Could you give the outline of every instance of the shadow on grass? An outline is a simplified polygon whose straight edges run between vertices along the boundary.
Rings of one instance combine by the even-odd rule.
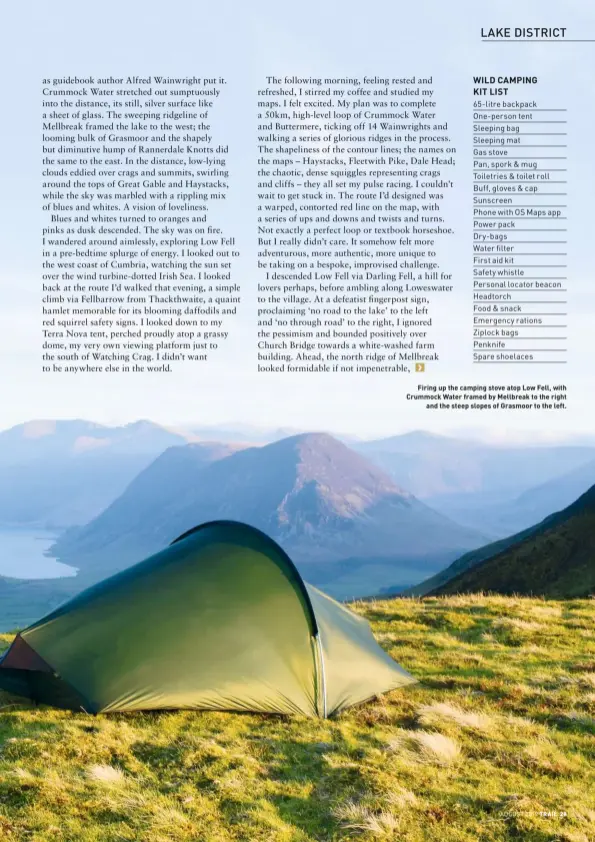
[[[33,739],[38,737],[42,738],[61,733],[63,729],[63,723],[59,721],[53,721],[45,720],[41,717],[33,720],[23,720],[15,716],[5,715],[7,716],[0,716],[0,741],[5,741],[8,739]],[[5,709],[4,711],[0,709],[0,714],[4,713],[8,714],[13,713],[19,714],[24,711],[35,710],[43,711],[43,708],[38,708],[20,705],[16,702],[15,705]]]
[[[267,768],[267,777],[285,791],[269,796],[282,820],[318,840],[334,839],[338,824],[332,813],[332,806],[347,799],[360,797],[366,792],[366,783],[362,773],[361,763],[365,753],[363,748],[355,750],[335,735],[334,742],[293,741],[279,737],[270,747]],[[329,762],[328,755],[337,753],[338,759],[336,765]],[[292,792],[292,787],[299,791]]]
[[[338,823],[332,814],[330,804],[315,796],[274,795],[270,800],[276,809],[279,816],[284,822],[300,830],[320,842],[337,838]]]

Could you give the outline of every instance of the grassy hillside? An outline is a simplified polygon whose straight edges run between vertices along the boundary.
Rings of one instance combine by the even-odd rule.
[[[465,554],[440,572],[403,592],[407,596],[422,596],[430,594],[489,592],[548,596],[555,598],[572,598],[588,596],[595,592],[595,485],[564,509],[552,514],[533,527]],[[391,594],[390,587],[383,592]]]
[[[52,579],[28,580],[22,580],[0,577],[0,632],[19,626],[25,627],[37,620],[67,600],[84,587],[81,577],[77,576]]]
[[[452,574],[445,583],[432,590],[432,594],[464,593],[491,591],[503,594],[533,594],[559,598],[587,597],[595,593],[595,486],[570,506],[546,519],[534,529],[519,536],[507,546],[484,560],[477,559],[475,565],[455,575],[454,565],[442,572],[441,576]]]
[[[330,721],[200,712],[90,716],[27,706],[0,693],[0,839],[7,842],[241,842],[334,842],[338,840],[429,842],[497,842],[514,839],[526,842],[589,842],[595,838],[593,779],[595,719],[595,600],[561,602],[514,598],[472,596],[360,603],[355,608],[371,620],[380,643],[421,681],[419,685],[395,692]],[[7,646],[11,635],[0,636]]]
[[[424,596],[434,591],[457,575],[490,558],[503,551],[516,542],[522,540],[533,533],[539,527],[535,526],[512,536],[493,542],[482,547],[464,554],[447,567],[430,577],[417,584],[402,591],[402,596]],[[387,595],[401,591],[400,587],[394,592],[391,587],[381,591]]]

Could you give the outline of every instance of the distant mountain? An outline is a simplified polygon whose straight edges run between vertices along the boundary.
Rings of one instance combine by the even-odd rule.
[[[78,557],[95,551],[98,545],[123,545],[130,538],[132,546],[136,545],[137,536],[142,536],[153,529],[163,518],[163,512],[170,507],[175,496],[182,498],[191,495],[202,469],[213,462],[226,457],[242,448],[230,444],[197,442],[186,445],[168,448],[136,476],[120,496],[98,516],[85,526],[69,530],[62,535],[52,551],[60,555],[76,553]]]
[[[502,531],[514,532],[536,523],[554,511],[559,511],[569,505],[591,487],[595,482],[595,460],[592,460],[546,482],[524,492],[511,502],[500,506],[494,512],[494,521],[501,526]]]
[[[531,594],[562,598],[585,597],[595,592],[595,485],[577,500],[561,511],[551,515],[535,526],[509,538],[467,554],[439,573],[408,592],[417,594],[445,594],[490,591],[506,594]]]
[[[354,443],[353,447],[389,472],[394,479],[420,498],[436,500],[449,495],[487,493],[494,495],[518,494],[595,459],[595,447],[562,445],[535,447],[509,447],[447,437],[418,431],[385,439]]]
[[[450,518],[467,526],[478,528],[494,537],[503,537],[532,522],[529,511],[524,521],[514,519],[515,500],[529,490],[581,468],[595,459],[595,447],[562,445],[548,446],[505,446],[464,440],[422,432],[413,432],[380,440],[356,443],[352,446],[387,471],[395,480],[433,508]]]
[[[239,442],[258,444],[271,443],[290,436],[301,433],[305,431],[292,428],[262,428],[251,425],[236,423],[217,425],[187,425],[183,428],[197,440],[213,440],[232,443]]]
[[[485,542],[481,534],[453,523],[398,487],[386,473],[328,434],[303,434],[259,447],[251,447],[204,465],[196,445],[170,449],[145,470],[110,507],[86,526],[60,538],[53,549],[56,556],[90,575],[103,576],[158,550],[181,533],[199,523],[215,519],[242,520],[263,530],[279,541],[301,567],[307,579],[320,584],[343,579],[349,595],[356,595],[403,577],[409,583],[427,572],[432,572],[464,550]]]
[[[27,422],[0,433],[0,525],[60,528],[87,522],[121,494],[129,482],[160,453],[174,444],[186,444],[188,436],[146,421],[140,421],[123,426],[111,427],[82,420],[63,421],[43,420]]]
[[[72,597],[85,586],[76,582],[76,577],[67,577],[52,579],[22,580],[0,577],[0,633],[20,628],[24,628]]]
[[[141,420],[120,426],[108,426],[85,420],[38,420],[30,421],[0,432],[0,466],[22,464],[33,461],[78,456],[82,454],[99,451],[131,455],[137,453],[158,453],[175,444],[184,443],[194,438],[189,434],[175,431],[146,420]]]

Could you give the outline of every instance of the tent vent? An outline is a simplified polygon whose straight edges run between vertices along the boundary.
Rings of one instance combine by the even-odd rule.
[[[6,668],[53,673],[53,669],[41,657],[23,638],[20,634],[17,634],[11,646],[2,659],[0,666]]]

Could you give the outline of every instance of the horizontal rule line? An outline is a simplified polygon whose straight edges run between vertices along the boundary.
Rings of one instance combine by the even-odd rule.
[[[496,182],[505,180],[508,183],[516,183],[527,182],[535,184],[542,184],[541,180],[531,181],[533,180],[509,178],[510,179],[477,179],[480,181],[489,182],[494,181]],[[558,192],[546,193],[548,192],[535,191],[535,196],[554,195],[569,195],[565,192]],[[555,184],[568,184],[568,180],[547,180],[546,185]],[[485,175],[485,170],[474,170],[474,174],[480,172]]]
[[[506,337],[503,337],[498,339],[482,340],[479,342],[474,340],[473,347],[477,350],[503,350],[493,343],[504,343],[508,342],[510,338]],[[568,349],[564,348],[521,348],[514,351],[521,352],[557,353],[562,353],[567,352]],[[488,343],[489,341],[492,345],[481,343]]]
[[[566,228],[560,229],[538,229],[534,228],[528,229],[518,228],[514,227],[516,228],[507,229],[507,233],[526,232],[555,232],[566,232],[567,230]],[[526,219],[523,221],[532,221]],[[483,227],[483,226],[473,226],[476,227]]]
[[[490,171],[505,172],[509,171],[526,172],[567,172],[568,168],[541,168],[503,167],[493,168],[495,167],[479,167],[473,166],[473,172],[481,171],[482,172]]]
[[[496,343],[500,342],[505,343],[512,341],[522,340],[524,341],[535,340],[539,341],[539,338],[535,337],[511,337],[503,336],[501,337],[492,337],[479,339],[474,338],[473,343],[474,347],[478,347],[483,343]],[[567,349],[559,347],[551,348],[525,348],[514,350],[525,351],[533,351],[558,353],[567,351]],[[551,339],[557,341],[560,337],[543,337],[540,339]]]
[[[525,312],[521,315],[526,316],[565,316],[569,314],[566,312],[551,312],[547,313],[541,312]],[[515,303],[521,303],[519,302],[509,302],[510,304]],[[474,306],[474,312],[481,312],[476,310]],[[481,305],[474,305],[478,307]],[[505,312],[501,315],[505,315]],[[530,303],[535,303],[533,302],[527,302]]]
[[[552,218],[551,222],[558,222],[561,220],[565,222],[569,217],[566,216],[557,216],[556,219]],[[532,207],[541,208],[548,207],[545,205],[527,205],[528,208]],[[565,231],[565,228],[551,228],[550,231]],[[518,208],[522,208],[524,205],[511,205],[510,207]],[[531,222],[531,220],[526,217],[523,217],[523,222]],[[473,208],[474,213],[473,215],[475,219],[475,212],[478,208]],[[533,231],[538,231],[538,228],[534,228]],[[509,218],[512,214],[508,214]],[[518,231],[523,230],[519,228]],[[544,220],[539,220],[542,222]]]
[[[517,38],[511,39],[487,38],[483,38],[482,43],[517,43],[521,42],[526,43],[533,43],[537,42],[542,43],[558,44],[563,43],[595,43],[595,39],[571,39],[565,38],[561,39],[539,38]]]
[[[484,339],[480,341],[530,341],[566,341],[569,337],[546,337],[526,336],[528,337],[521,336],[513,337],[503,336],[501,337],[492,337],[489,339]],[[566,350],[558,348],[553,350],[559,351]],[[531,349],[522,349],[526,351]]]
[[[567,360],[480,360],[473,360],[473,365],[566,365]],[[524,405],[522,404],[518,404],[519,407]],[[520,349],[518,353],[522,353]],[[536,403],[540,403],[540,401],[536,401]]]
[[[511,204],[513,203],[507,205],[505,209],[508,208],[566,208],[569,206],[566,204],[537,204],[533,203],[529,204]],[[480,205],[476,204],[474,206],[474,210],[478,210]]]
[[[524,125],[545,124],[567,124],[569,120],[525,120],[518,118],[517,119],[507,120],[504,125],[508,125],[512,124],[517,123]],[[473,125],[485,125],[487,121],[483,120],[475,120]],[[476,110],[489,110],[487,109],[473,109]]]
[[[540,364],[544,365],[555,364],[566,364],[567,360],[552,360],[544,361],[524,360],[514,361],[502,360],[500,361],[473,361],[473,364],[477,364],[481,365],[486,364],[494,364],[498,365],[503,364],[517,364],[521,365],[528,364]],[[523,349],[519,349],[518,353],[522,353]]]
[[[569,241],[563,240],[549,240],[537,241],[533,240],[529,241],[524,241],[512,240],[508,239],[502,242],[509,245],[524,244],[564,244]]]
[[[550,305],[559,304],[565,304],[569,303],[565,300],[547,301],[541,301],[529,300],[525,301],[506,298],[493,298],[489,300],[494,303],[505,302],[509,304],[529,304],[533,305],[542,304]],[[565,313],[563,314],[547,314],[550,315],[568,315]]]
[[[566,278],[562,278],[553,276],[551,277],[526,277],[522,280],[566,280]],[[522,293],[541,292],[545,292],[548,290],[534,289],[524,289]],[[492,289],[499,290],[504,290],[517,289],[514,287],[509,287],[504,285],[500,287],[492,287]],[[557,288],[550,291],[554,292],[565,292],[568,290],[565,288]],[[500,276],[503,277],[512,277],[510,276]]]
[[[536,190],[534,194],[536,198],[542,196],[566,196],[569,194],[566,192],[545,192],[539,191],[538,193]],[[569,183],[565,180],[560,181],[553,181],[547,182],[550,184],[564,184]],[[514,182],[514,179],[509,179],[509,182],[512,181]],[[564,207],[562,204],[560,207]]]
[[[512,256],[516,257],[517,256],[565,256],[568,254],[565,252],[545,252],[529,253],[525,253],[515,252]],[[509,242],[508,245],[515,245]],[[521,241],[517,241],[518,244]],[[509,254],[511,252],[506,252]]]
[[[515,268],[567,268],[567,264],[505,264]],[[488,266],[491,264],[487,263],[485,264],[476,264],[476,268],[480,268],[482,266]],[[496,265],[502,265],[501,263]]]

